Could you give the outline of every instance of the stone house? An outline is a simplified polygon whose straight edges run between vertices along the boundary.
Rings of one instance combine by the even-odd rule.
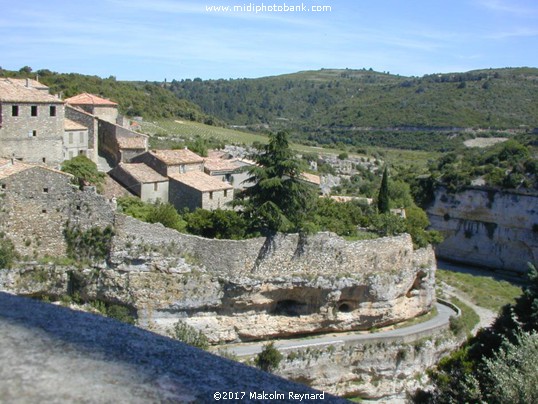
[[[69,118],[83,125],[89,125],[88,121],[92,116],[95,121],[91,126],[92,128],[89,132],[90,144],[93,142],[99,154],[106,158],[113,167],[121,162],[128,162],[134,157],[148,150],[148,136],[134,131],[129,128],[129,121],[119,114],[118,105],[114,102],[92,94],[83,93],[65,100],[68,105],[68,112]]]
[[[58,257],[66,253],[66,242],[63,232],[67,223],[86,229],[96,226],[105,227],[113,223],[115,209],[96,193],[94,187],[87,187],[82,191],[72,183],[73,177],[69,174],[41,165],[31,165],[12,159],[0,159],[0,197],[2,208],[0,212],[0,228],[14,243],[17,251],[22,255],[36,258],[46,256]]]
[[[192,210],[199,208],[210,210],[221,209],[230,209],[228,203],[233,200],[234,189],[232,185],[219,179],[200,171],[188,171],[184,173],[173,173],[169,175],[170,182],[169,187],[169,202],[179,210],[186,208]]]
[[[88,128],[76,122],[66,118],[64,121],[64,133],[63,142],[64,160],[68,160],[78,155],[83,155],[88,157]]]
[[[159,200],[163,202],[168,202],[169,196],[169,180],[155,171],[145,164],[141,163],[121,163],[108,173],[110,176],[121,184],[132,193],[139,197],[145,202],[153,202]]]
[[[98,118],[105,121],[116,124],[118,123],[119,114],[118,109],[118,104],[107,99],[88,93],[83,93],[66,99],[65,102],[73,107],[77,107]]]
[[[87,135],[87,145],[86,156],[97,164],[98,158],[98,118],[79,108],[75,108],[67,104],[65,106],[65,118],[75,122],[78,124],[86,127],[88,132]]]
[[[159,173],[164,176],[169,176],[176,173],[186,173],[192,171],[203,171],[204,165],[204,158],[186,148],[185,149],[171,150],[152,150],[135,157],[130,161],[134,163],[144,163]]]
[[[63,147],[65,107],[63,101],[45,91],[46,86],[32,87],[36,83],[40,84],[34,80],[18,80],[4,78],[0,80],[0,157],[12,158],[31,163],[42,163],[53,166],[58,166],[64,159]]]

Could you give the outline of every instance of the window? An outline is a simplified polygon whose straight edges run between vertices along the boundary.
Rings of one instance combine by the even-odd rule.
[[[1,184],[1,189],[5,190],[7,186],[5,185],[7,184]]]
[[[36,117],[38,116],[38,107],[36,106],[31,106],[31,116]]]
[[[13,105],[12,108],[12,116],[16,117],[19,116],[19,106],[17,105]]]
[[[154,183],[154,191],[158,191],[158,183],[156,183],[158,182]]]
[[[209,199],[211,199],[212,201],[213,197],[213,192],[209,192]]]
[[[227,192],[229,191],[225,190],[224,191],[224,197],[227,197]]]
[[[83,144],[84,142],[84,132],[80,132],[79,135],[79,142]]]
[[[36,137],[37,135],[37,130],[33,130],[32,133],[32,137]]]
[[[71,132],[69,132],[68,137],[68,143],[71,144],[73,143],[73,133]]]
[[[48,193],[49,189],[47,188],[43,188],[43,192],[46,193]]]
[[[43,163],[46,163],[46,157],[43,157],[42,160]]]
[[[42,213],[45,213],[43,214],[47,213],[47,210],[46,209],[42,209]]]
[[[56,106],[50,106],[50,115],[51,117],[55,117],[56,115]]]

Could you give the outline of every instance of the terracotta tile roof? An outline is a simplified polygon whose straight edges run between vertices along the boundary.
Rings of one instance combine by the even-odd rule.
[[[228,183],[211,176],[200,171],[192,171],[185,173],[176,173],[169,175],[170,179],[183,183],[190,187],[198,190],[202,192],[206,192],[224,190],[228,190],[233,189],[232,185]]]
[[[317,185],[319,185],[321,184],[321,180],[320,176],[313,174],[304,172],[304,173],[301,174],[301,179],[302,179],[307,182]]]
[[[47,90],[50,88],[44,84],[39,82],[39,81],[32,79],[24,79],[10,78],[9,80],[15,83],[26,87],[28,86],[32,88],[43,90]]]
[[[142,135],[136,136],[123,136],[119,135],[121,136],[117,136],[117,142],[121,150],[122,149],[141,149],[145,150],[147,147],[147,137]]]
[[[145,164],[143,163],[121,163],[113,170],[115,171],[120,169],[127,173],[137,180],[138,182],[143,183],[163,182],[167,181],[167,178],[161,175]]]
[[[203,163],[204,159],[200,156],[193,152],[185,148],[186,149],[168,150],[152,150],[150,153],[167,165],[193,164],[196,163]]]
[[[204,165],[204,169],[207,171],[217,171],[221,172],[223,171],[232,172],[238,169],[241,165],[235,160],[230,160],[214,159],[210,158],[205,160]]]
[[[83,125],[69,119],[65,118],[64,123],[64,130],[68,131],[72,131],[76,130],[79,131],[88,130],[88,128],[84,126]]]
[[[0,81],[0,102],[11,102],[36,103],[63,104],[63,101],[56,97],[38,89],[20,85],[7,78],[2,78]]]
[[[25,171],[34,168],[38,168],[50,171],[64,175],[70,177],[73,175],[45,166],[41,165],[29,164],[21,162],[17,160],[13,160],[13,162],[10,160],[0,160],[0,179],[8,177],[17,173]]]
[[[118,104],[111,101],[107,99],[91,94],[87,93],[84,93],[65,99],[66,103],[74,105],[84,105],[113,106],[117,106]]]

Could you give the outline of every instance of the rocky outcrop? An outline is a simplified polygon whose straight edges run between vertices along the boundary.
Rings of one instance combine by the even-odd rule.
[[[120,214],[116,219],[115,233],[108,262],[99,268],[85,269],[55,269],[46,277],[37,274],[45,270],[40,267],[18,273],[11,271],[0,280],[0,285],[21,294],[46,294],[53,290],[76,293],[86,300],[96,300],[125,305],[136,311],[140,325],[163,331],[180,319],[203,331],[212,342],[233,342],[334,331],[365,329],[396,323],[429,311],[433,305],[435,260],[432,249],[414,250],[410,235],[396,237],[350,242],[327,232],[306,237],[280,234],[272,238],[260,238],[240,241],[212,240],[182,234],[159,225],[148,224]]]
[[[433,229],[441,231],[445,237],[445,241],[436,247],[437,257],[463,263],[519,272],[526,272],[528,268],[527,263],[538,263],[538,195],[516,191],[503,191],[478,187],[474,187],[455,193],[449,193],[443,188],[436,189],[434,201],[427,211]]]
[[[437,364],[439,360],[457,348],[462,341],[449,333],[443,332],[405,342],[401,340],[387,341],[382,340],[366,344],[340,345],[331,345],[323,347],[313,347],[297,352],[290,352],[285,355],[285,359],[280,365],[277,373],[284,377],[339,396],[348,397],[361,397],[361,402],[384,403],[406,403],[406,396],[428,385],[429,381],[425,370]]]

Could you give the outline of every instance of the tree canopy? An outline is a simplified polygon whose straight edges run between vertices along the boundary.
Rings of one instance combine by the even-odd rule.
[[[254,227],[263,232],[277,232],[302,231],[306,229],[308,216],[314,206],[316,195],[314,189],[301,179],[303,166],[289,146],[288,134],[284,131],[269,135],[269,143],[260,147],[259,152],[252,157],[256,164],[246,169],[250,177],[246,180],[254,185],[246,188],[240,196],[239,204],[244,207],[244,214]]]

